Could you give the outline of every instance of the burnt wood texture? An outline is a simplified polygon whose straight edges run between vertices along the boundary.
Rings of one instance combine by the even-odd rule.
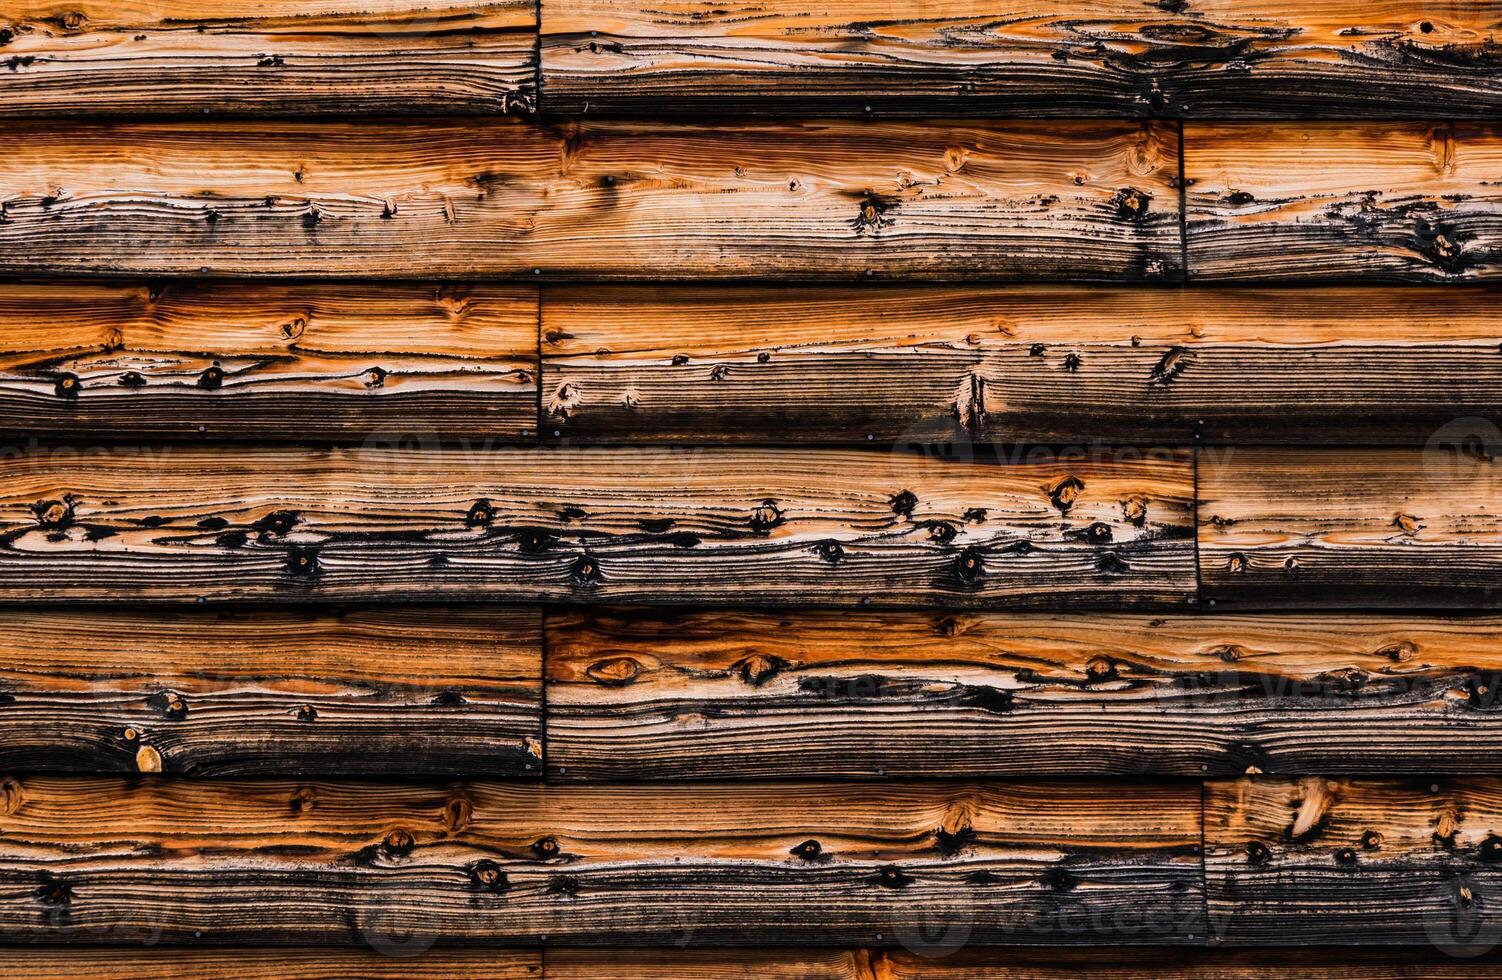
[[[587,277],[631,279],[856,278],[1177,281],[1181,274],[1178,133],[1170,124],[1131,122],[887,123],[796,121],[708,126],[586,122],[547,127],[498,118],[480,126],[462,121],[361,123],[185,122],[70,126],[63,138],[48,123],[19,121],[0,126],[8,151],[0,162],[0,274],[361,276],[366,278]]]
[[[1242,447],[1202,451],[1198,463],[1198,546],[1203,598],[1212,603],[1268,607],[1318,606],[1344,608],[1496,608],[1502,592],[1502,464],[1495,455],[1499,443],[1496,426],[1486,418],[1464,418],[1438,431],[1426,449],[1327,449],[1298,452]]]
[[[404,942],[397,936],[387,945],[365,949],[262,948],[210,949],[156,948],[150,928],[136,934],[120,933],[121,943],[135,942],[135,948],[10,948],[1,950],[9,980],[69,980],[82,976],[108,980],[223,980],[233,977],[245,980],[543,980],[542,957],[538,951],[483,949],[430,949],[419,936]]]
[[[551,613],[547,621],[548,776],[564,780],[777,778],[792,766],[808,777],[1048,775],[1363,773],[1501,772],[1502,621],[1342,615],[1146,616],[1058,614],[698,613],[669,616],[644,611],[592,611]]]
[[[985,464],[882,451],[382,449],[244,449],[192,445],[151,452],[129,447],[82,453],[43,448],[0,459],[0,596],[7,601],[247,599],[298,602],[448,598],[584,602],[626,599],[646,603],[1022,606],[1068,601],[1083,606],[1184,605],[1195,597],[1192,461],[1183,453],[1058,456]]]
[[[112,934],[149,932],[162,942],[242,943],[456,941],[644,944],[766,942],[894,945],[920,922],[945,923],[979,942],[1180,942],[1203,936],[1199,787],[1144,783],[1121,787],[1053,783],[1034,786],[920,783],[542,787],[520,783],[457,783],[444,787],[346,782],[123,781],[118,778],[26,777],[5,782],[0,862],[0,932],[13,941],[93,944]]]
[[[777,0],[740,5],[698,0],[636,5],[607,0],[547,0],[541,7],[542,76],[547,111],[561,113],[823,115],[1177,116],[1195,118],[1495,118],[1502,106],[1498,39],[1502,15],[1490,2],[1435,3],[1418,0],[1328,0],[1315,4],[1284,0],[1071,0],[944,0],[919,6],[888,0]]]
[[[542,758],[541,615],[537,610],[410,608],[323,614],[185,612],[141,614],[115,607],[91,611],[0,611],[0,765],[20,771],[163,772],[191,775],[408,774],[540,775]]]
[[[1498,353],[1502,293],[1477,287],[1443,291],[1396,288],[1230,289],[1160,290],[1059,287],[888,287],[836,289],[557,286],[542,291],[543,438],[580,442],[785,443],[954,442],[951,452],[965,453],[967,441],[1058,444],[1194,442],[1422,444],[1457,417],[1502,418],[1502,357]]]
[[[425,3],[414,0],[275,0],[269,3],[246,0],[90,0],[80,6],[37,0],[9,0],[0,10],[1,115],[57,116],[184,113],[306,114],[463,112],[489,114],[531,111],[536,106],[535,0],[454,0]]]
[[[319,284],[130,284],[72,282],[15,284],[0,290],[0,427],[9,432],[43,437],[248,438],[270,441],[362,441],[398,445],[445,439],[518,441],[534,436],[537,406],[536,343],[537,293],[536,287]]]

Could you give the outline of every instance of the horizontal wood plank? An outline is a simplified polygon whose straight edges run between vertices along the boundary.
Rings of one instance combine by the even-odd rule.
[[[136,613],[117,608],[87,611],[0,611],[0,766],[17,770],[165,772],[193,775],[400,774],[540,775],[542,758],[541,617],[537,610],[413,608],[325,614]]]
[[[544,438],[583,442],[794,443],[952,441],[959,453],[971,439],[1044,444],[1234,442],[1423,444],[1438,427],[1460,416],[1502,418],[1502,360],[1497,350],[1502,293],[1474,287],[1443,291],[1391,288],[1159,290],[1055,287],[882,287],[835,289],[563,286],[545,288],[542,309]]]
[[[741,123],[716,126],[595,123],[546,128],[502,118],[480,126],[460,121],[409,123],[184,122],[103,126],[13,122],[0,127],[7,151],[0,164],[0,274],[121,274],[464,279],[475,276],[718,279],[810,278],[1175,280],[1180,276],[1178,133],[1164,124],[1120,122],[922,124],[838,122]]]
[[[1495,117],[1502,108],[1497,38],[1502,16],[1490,3],[1430,3],[1417,0],[1204,0],[1148,3],[1129,0],[944,0],[917,8],[892,0],[844,0],[838,3],[774,0],[741,6],[691,0],[636,6],[609,0],[548,0],[541,8],[543,82],[548,112],[569,113],[820,115],[1180,116],[1214,118]]]
[[[188,446],[80,451],[44,448],[0,459],[0,598],[11,601],[252,599],[285,602],[447,598],[521,601],[877,605],[1184,605],[1195,593],[1192,460],[1180,453],[1035,454],[1023,461],[988,464],[874,450],[743,450],[292,449]]]
[[[536,433],[537,392],[536,347],[537,289],[533,287],[237,283],[133,285],[83,282],[10,284],[0,295],[0,427],[12,433],[43,436],[241,438],[415,443],[441,439],[526,440]]]
[[[571,944],[893,943],[917,922],[950,922],[979,943],[1177,942],[1202,933],[1198,786],[1141,784],[1129,786],[939,784],[547,787],[518,783],[468,783],[439,788],[361,783],[178,781],[30,777],[5,781],[0,861],[0,936],[9,942],[96,943],[115,930],[153,929],[164,943],[378,942],[387,937]]]
[[[1207,784],[1205,808],[1206,883],[1212,927],[1229,944],[1319,943],[1364,944],[1429,944],[1462,957],[1494,949],[1502,935],[1496,912],[1500,900],[1492,867],[1502,849],[1496,830],[1502,823],[1502,786],[1491,777],[1452,782],[1344,781],[1313,777],[1301,780],[1245,780]]]
[[[10,0],[0,14],[0,88],[4,116],[198,113],[310,114],[471,112],[488,114],[531,111],[536,106],[535,53],[536,7],[533,0],[450,0],[430,5],[409,0],[276,0],[270,3],[233,0],[92,0],[82,5],[45,0]]]
[[[1502,435],[1488,418],[1461,418],[1437,431],[1425,449],[1289,449],[1232,447],[1201,452],[1198,469],[1198,538],[1203,595],[1212,602],[1264,606],[1495,608],[1502,591],[1502,463],[1496,458]]]
[[[74,980],[81,975],[106,980],[224,980],[229,976],[249,980],[541,980],[543,973],[539,951],[486,949],[426,949],[421,938],[405,942],[398,937],[369,949],[267,948],[210,949],[152,948],[158,937],[148,926],[142,934],[121,933],[116,940],[133,945],[116,948],[9,948],[2,951],[9,980]]]
[[[1502,164],[1502,126],[1475,123],[1344,124],[1327,122],[1274,125],[1187,124],[1184,131],[1188,265],[1191,279],[1222,282],[1282,280],[1324,282],[1334,279],[1445,283],[1495,279],[1502,274],[1502,193],[1496,175]]]
[[[1502,620],[1301,615],[1148,617],[1125,615],[703,612],[675,616],[627,611],[556,612],[547,617],[549,774],[564,779],[691,779],[776,778],[790,769],[809,777],[1058,775],[1293,773],[1502,772],[1502,723],[1496,711],[1502,691]]]

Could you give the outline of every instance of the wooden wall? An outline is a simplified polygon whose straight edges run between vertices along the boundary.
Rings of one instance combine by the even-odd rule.
[[[971,980],[1502,977],[1502,79],[1502,5],[1492,0],[968,0],[630,4],[619,0],[0,1],[0,957],[6,977],[201,980],[733,980]]]

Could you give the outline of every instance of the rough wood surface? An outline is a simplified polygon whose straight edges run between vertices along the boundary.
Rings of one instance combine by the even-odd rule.
[[[1198,787],[1190,785],[813,784],[549,787],[518,783],[474,783],[435,787],[338,783],[179,781],[31,777],[4,782],[4,835],[0,839],[0,937],[8,941],[89,943],[118,930],[153,930],[162,942],[382,942],[384,937],[574,944],[857,943],[896,945],[907,930],[941,926],[978,943],[1176,942],[1203,935]]]
[[[536,287],[231,284],[134,285],[70,282],[7,285],[0,293],[0,427],[12,433],[49,436],[254,438],[273,441],[470,439],[520,439],[533,437],[537,410]]]
[[[1496,458],[1502,439],[1491,420],[1468,417],[1438,430],[1426,449],[1266,449],[1233,447],[1201,453],[1198,469],[1198,537],[1203,595],[1214,602],[1267,606],[1495,608],[1502,589],[1502,463]]]
[[[523,601],[986,606],[1184,604],[1194,595],[1192,464],[1183,454],[1034,455],[1019,462],[948,461],[886,451],[686,450],[243,449],[189,446],[78,452],[44,448],[0,459],[0,598],[11,601],[253,599],[293,601],[455,598]]]
[[[16,770],[137,771],[203,775],[388,774],[540,774],[542,757],[541,616],[537,610],[415,608],[314,615],[289,614],[137,613],[115,608],[81,612],[0,610],[0,766]]]
[[[74,980],[82,976],[106,980],[225,980],[232,977],[242,980],[542,980],[541,954],[535,951],[487,949],[431,950],[395,941],[388,946],[369,949],[264,948],[201,950],[178,948],[150,948],[154,943],[152,931],[117,936],[124,948],[11,948],[3,950],[8,980]]]
[[[535,106],[535,3],[531,0],[444,0],[431,4],[402,0],[274,0],[270,3],[236,0],[6,0],[0,16],[0,97],[4,116],[193,113],[315,114],[472,112],[486,114],[531,111]]]
[[[1189,276],[1200,281],[1330,280],[1335,279],[1428,282],[1494,280],[1502,273],[1502,188],[1496,176],[1502,167],[1502,127],[1477,123],[1344,124],[1307,122],[1265,126],[1188,124],[1183,131]]]
[[[545,288],[542,309],[544,437],[580,441],[789,442],[937,441],[974,439],[1061,444],[1107,442],[1424,443],[1438,427],[1460,416],[1502,418],[1502,360],[1497,349],[1502,293],[1476,287],[1441,291],[1400,288],[1165,290],[1052,287],[900,287],[793,289],[786,287],[566,287]]]
[[[176,123],[68,126],[16,121],[0,128],[0,274],[112,273],[465,278],[470,276],[646,278],[861,278],[1178,280],[1180,261],[1177,132],[1163,123],[1103,122],[927,124],[832,122],[689,125],[592,123],[546,129],[501,118],[484,123]]]
[[[550,613],[546,626],[549,774],[566,779],[691,779],[776,778],[790,769],[809,777],[1164,774],[1502,772],[1502,620],[1377,618],[1353,616],[1174,616],[800,612],[786,614],[711,612],[672,616],[622,611]]]
[[[1321,943],[1362,944],[1430,944],[1460,957],[1494,949],[1502,936],[1497,910],[1501,901],[1492,865],[1502,857],[1502,785],[1494,778],[1473,778],[1462,781],[1358,782],[1313,777],[1301,780],[1245,780],[1207,784],[1205,803],[1206,884],[1212,928],[1225,942],[1237,944]]]
[[[548,953],[546,974],[552,980],[816,980],[1070,980],[1085,976],[1114,980],[1254,980],[1304,980],[1313,974],[1332,980],[1478,980],[1502,977],[1502,967],[1495,958],[1479,961],[1455,958],[1438,951],[1397,949],[1306,948],[1281,950],[1103,949],[967,948],[938,936],[925,940],[915,937],[909,950],[806,951],[793,949],[681,950],[564,950]]]
[[[1127,0],[945,0],[916,7],[893,0],[846,0],[836,3],[778,0],[739,5],[690,0],[635,6],[611,0],[548,0],[541,9],[543,81],[547,111],[565,113],[888,114],[919,117],[951,113],[1014,116],[1177,116],[1225,118],[1374,117],[1493,117],[1501,110],[1502,16],[1491,3],[1428,3],[1421,0],[1327,0],[1315,5],[1288,0],[1202,0],[1152,3]]]

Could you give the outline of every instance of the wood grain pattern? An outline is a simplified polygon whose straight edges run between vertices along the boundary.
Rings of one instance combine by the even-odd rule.
[[[549,775],[569,779],[693,779],[778,778],[795,758],[797,773],[808,777],[1056,775],[1351,773],[1501,772],[1502,620],[1300,615],[1150,617],[1118,615],[795,612],[786,614],[710,612],[681,615],[595,610],[548,615]]]
[[[12,980],[73,980],[81,975],[106,980],[224,980],[231,976],[247,980],[542,980],[541,955],[535,951],[484,949],[431,951],[400,944],[374,949],[258,948],[225,949],[139,948],[139,943],[151,940],[150,932],[135,938],[138,948],[13,948],[4,950],[7,975]]]
[[[1490,3],[1430,3],[1419,0],[1326,0],[1316,5],[1286,0],[1203,0],[1157,3],[1117,0],[944,0],[915,8],[893,0],[845,0],[839,3],[775,0],[737,5],[685,0],[635,7],[608,0],[550,0],[541,7],[543,81],[549,112],[663,114],[721,112],[797,115],[836,114],[1058,116],[1177,116],[1223,118],[1376,117],[1494,117],[1502,106],[1498,37],[1502,16]]]
[[[429,598],[751,604],[1034,605],[1067,601],[1084,607],[1187,602],[1194,594],[1191,460],[1177,453],[1033,457],[1016,463],[954,462],[882,451],[244,449],[189,446],[154,450],[32,451],[0,459],[0,597],[11,601],[253,599],[287,602]]]
[[[190,612],[141,614],[117,607],[83,612],[0,611],[0,766],[21,770],[164,772],[192,775],[401,774],[540,775],[542,753],[541,616],[537,610],[412,608],[311,615],[283,613],[225,614]]]
[[[195,113],[314,114],[467,112],[484,113],[528,112],[536,108],[535,5],[531,0],[449,0],[431,5],[405,0],[273,0],[89,0],[82,4],[52,0],[7,0],[0,12],[0,88],[6,116]]]
[[[587,944],[896,942],[920,923],[942,923],[979,943],[1175,942],[1203,932],[1197,786],[1144,784],[1131,786],[937,784],[571,787],[481,782],[431,787],[353,783],[177,781],[29,777],[6,781],[0,856],[0,936],[8,941],[90,943],[115,930],[153,929],[165,944],[200,935],[203,942],[377,942],[393,935],[434,939]]]
[[[598,122],[547,129],[500,118],[480,127],[460,122],[360,124],[243,122],[71,126],[63,139],[50,124],[17,122],[0,127],[8,151],[0,163],[0,274],[266,275],[460,279],[477,276],[640,278],[893,278],[1176,280],[1180,272],[1177,133],[1165,125],[1123,122],[929,124],[808,122],[690,126]]]
[[[794,949],[680,950],[563,950],[547,954],[547,976],[552,980],[838,980],[1073,980],[1084,975],[1111,980],[1253,980],[1304,980],[1313,973],[1331,980],[1466,980],[1502,977],[1502,967],[1493,959],[1465,960],[1432,950],[1327,948],[1216,950],[1106,948],[993,949],[957,948],[953,937],[914,941],[912,950],[807,951]]]
[[[471,439],[522,439],[534,436],[537,407],[536,333],[537,291],[534,287],[233,284],[126,284],[73,282],[14,284],[0,293],[0,427],[14,433],[45,436],[253,438],[270,441]]]
[[[1228,944],[1284,944],[1292,937],[1303,943],[1429,944],[1465,957],[1495,946],[1502,933],[1496,914],[1499,897],[1492,867],[1502,850],[1496,830],[1502,823],[1502,787],[1496,779],[1478,777],[1458,782],[1352,782],[1313,777],[1302,780],[1246,780],[1207,784],[1205,808],[1206,881],[1212,927]]]
[[[1502,439],[1489,419],[1460,419],[1438,431],[1425,449],[1284,450],[1237,447],[1201,454],[1198,471],[1200,569],[1204,596],[1212,601],[1268,606],[1495,608],[1502,582],[1502,465],[1495,454]]]
[[[1157,290],[1055,287],[895,287],[798,289],[783,287],[569,287],[543,290],[543,436],[578,442],[618,441],[792,443],[953,441],[962,452],[967,440],[1072,444],[1097,442],[1424,443],[1438,427],[1460,416],[1502,418],[1502,361],[1497,348],[1502,292],[1464,287],[1442,292],[1399,288]]]
[[[1269,126],[1190,124],[1184,130],[1188,264],[1191,277],[1203,281],[1327,280],[1338,279],[1422,282],[1494,280],[1502,269],[1502,197],[1496,175],[1502,164],[1502,127],[1484,124],[1371,124],[1301,123]]]

